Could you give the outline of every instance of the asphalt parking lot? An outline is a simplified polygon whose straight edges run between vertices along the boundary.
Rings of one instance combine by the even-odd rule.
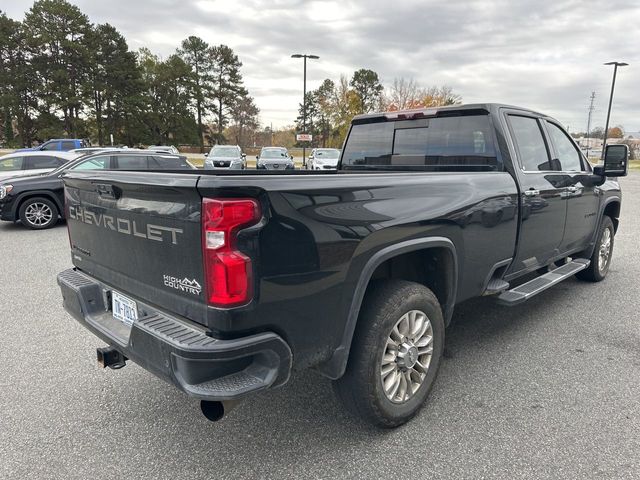
[[[334,396],[329,381],[311,372],[296,375],[286,387],[247,400],[221,422],[209,423],[200,413],[197,403],[132,363],[120,371],[100,370],[95,363],[95,348],[102,344],[63,311],[55,275],[70,265],[66,228],[62,223],[52,230],[37,232],[0,222],[0,459],[0,478],[222,478],[506,478],[640,478],[640,294],[640,259],[637,240],[640,236],[640,173],[633,173],[623,181],[624,201],[611,271],[604,282],[594,285],[570,279],[517,308],[498,307],[489,299],[474,300],[458,307],[446,341],[446,357],[430,400],[419,416],[407,425],[394,431],[378,431],[346,415]]]

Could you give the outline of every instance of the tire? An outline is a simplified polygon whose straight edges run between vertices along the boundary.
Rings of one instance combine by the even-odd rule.
[[[350,412],[379,427],[388,428],[398,427],[413,418],[423,405],[432,387],[438,372],[444,347],[444,321],[440,305],[434,294],[423,285],[401,280],[386,280],[372,285],[367,291],[359,317],[345,374],[333,382],[334,390],[344,405]],[[417,330],[422,330],[417,325],[421,317],[412,311],[422,313],[430,326],[416,344],[422,346],[421,350],[408,351],[406,346],[411,344],[408,336],[400,343],[400,348],[390,343],[392,332],[398,324],[405,333],[413,317],[413,324]],[[406,380],[407,374],[412,381],[420,379],[420,383],[416,382],[410,396]],[[403,394],[402,378],[396,388],[398,375],[405,375]],[[426,352],[431,345],[432,350],[430,358]],[[390,387],[385,391],[383,380]],[[426,374],[420,366],[426,364]],[[385,376],[384,369],[390,372]],[[430,332],[431,342],[427,339]]]
[[[602,281],[607,275],[611,262],[613,252],[615,231],[613,223],[610,217],[605,215],[602,219],[598,231],[597,242],[590,260],[591,262],[588,268],[577,273],[576,277],[584,281],[597,282]],[[601,253],[605,258],[601,259]]]
[[[22,225],[30,229],[39,230],[51,228],[57,223],[59,217],[59,213],[56,205],[50,199],[43,197],[34,197],[23,202],[19,209],[19,217]]]

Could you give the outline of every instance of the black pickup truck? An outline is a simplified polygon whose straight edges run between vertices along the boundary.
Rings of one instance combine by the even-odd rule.
[[[208,419],[219,419],[239,398],[287,383],[291,370],[313,368],[334,381],[335,389],[345,406],[376,425],[397,427],[415,415],[431,389],[442,358],[445,334],[456,304],[475,296],[492,295],[504,305],[515,305],[574,275],[589,281],[601,281],[608,272],[622,199],[616,177],[627,175],[627,150],[625,145],[608,145],[603,165],[591,166],[557,120],[526,109],[492,103],[365,115],[354,118],[336,171],[212,171],[174,172],[70,171],[65,178],[66,213],[74,268],[58,274],[65,309],[109,346],[97,350],[102,367],[120,368],[130,359],[199,400]]]

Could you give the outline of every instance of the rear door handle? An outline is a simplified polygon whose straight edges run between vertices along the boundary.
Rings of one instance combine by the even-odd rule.
[[[575,193],[579,191],[580,189],[578,187],[574,186],[568,186],[566,190],[571,193]]]
[[[525,196],[530,197],[538,196],[540,195],[540,191],[535,189],[528,189],[530,190],[525,190],[524,193]]]

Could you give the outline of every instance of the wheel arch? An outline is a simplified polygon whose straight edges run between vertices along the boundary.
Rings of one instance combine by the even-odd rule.
[[[621,203],[620,198],[616,197],[611,197],[604,205],[603,212],[601,217],[605,215],[609,216],[612,220],[614,227],[615,232],[617,232],[621,207]]]
[[[25,192],[18,197],[15,202],[14,210],[14,214],[15,218],[18,218],[19,212],[21,207],[24,203],[30,199],[35,198],[42,197],[52,201],[58,210],[58,214],[62,217],[64,216],[64,208],[57,197],[54,193],[46,190],[40,190],[34,191]]]
[[[346,322],[341,341],[330,359],[317,368],[322,374],[332,379],[340,378],[345,371],[359,314],[365,294],[371,282],[379,278],[394,278],[415,281],[424,285],[432,290],[442,305],[445,325],[450,323],[456,298],[458,279],[458,260],[455,246],[450,239],[443,237],[431,237],[411,240],[389,246],[378,251],[367,261],[357,282],[350,305]],[[405,265],[416,265],[423,266],[422,271],[427,274],[435,270],[436,276],[421,275],[415,276],[422,269],[410,270],[403,269]],[[379,277],[387,268],[389,275]],[[442,268],[432,270],[437,266]]]

